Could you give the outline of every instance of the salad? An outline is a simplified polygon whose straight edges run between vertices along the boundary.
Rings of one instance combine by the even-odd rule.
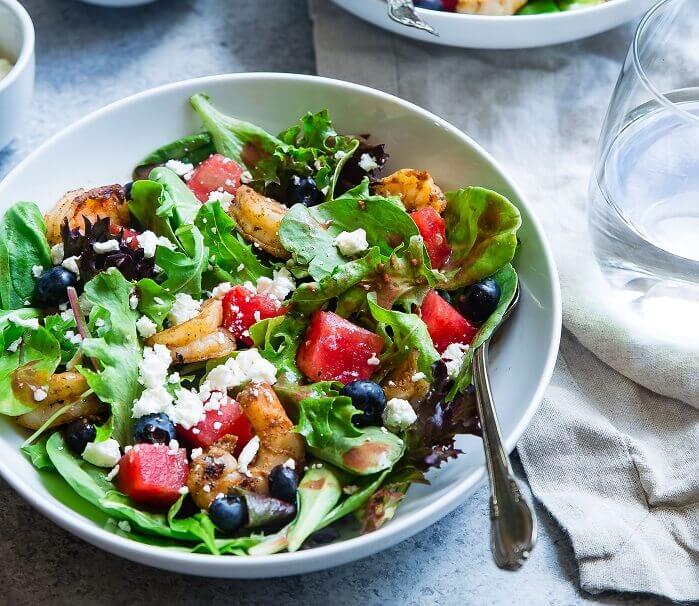
[[[415,7],[440,11],[455,12],[467,14],[490,15],[528,15],[559,12],[580,9],[604,3],[609,0],[414,0]]]
[[[512,265],[521,220],[517,208],[498,193],[474,186],[444,193],[428,172],[408,167],[384,175],[388,154],[383,143],[336,132],[326,110],[308,114],[277,136],[218,110],[204,93],[190,98],[204,130],[161,146],[135,165],[132,182],[67,192],[45,216],[33,202],[19,202],[8,209],[0,223],[0,411],[28,430],[21,449],[39,471],[60,476],[77,495],[104,513],[108,530],[142,543],[197,553],[258,555],[313,546],[348,532],[371,532],[392,518],[412,482],[427,483],[427,473],[459,454],[455,436],[480,433],[470,372],[474,348],[490,336],[515,293],[518,278]]]

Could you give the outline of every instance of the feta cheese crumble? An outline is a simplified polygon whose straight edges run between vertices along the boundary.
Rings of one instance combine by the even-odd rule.
[[[8,317],[8,321],[12,323],[21,328],[38,329],[39,327],[39,320],[36,318],[22,318],[19,314],[15,313],[11,313]]]
[[[259,436],[254,436],[245,446],[242,450],[238,458],[238,471],[246,476],[250,475],[248,467],[254,460],[259,449],[260,444],[260,440]]]
[[[153,347],[145,347],[142,360],[139,365],[139,381],[145,388],[141,395],[134,403],[132,409],[132,418],[138,418],[147,414],[162,412],[168,413],[172,404],[172,396],[164,386],[167,379],[168,371],[171,361],[170,351],[163,344],[157,344]]]
[[[165,163],[165,167],[171,170],[181,177],[193,171],[195,167],[190,163],[185,163],[181,161],[175,159],[171,159]]]
[[[190,429],[199,423],[204,418],[204,405],[199,395],[193,390],[188,390],[181,387],[176,393],[175,405],[171,409],[169,415],[172,421],[185,429]]]
[[[396,431],[405,430],[417,420],[417,415],[408,401],[400,398],[392,398],[387,403],[382,416],[385,426],[392,431]]]
[[[201,308],[202,302],[193,298],[191,295],[183,293],[176,293],[175,300],[168,314],[168,319],[172,325],[178,325],[192,319],[198,315]]]
[[[82,456],[85,461],[99,467],[112,468],[119,462],[121,455],[119,443],[114,439],[110,439],[100,442],[89,442],[86,446]]]
[[[48,395],[48,393],[47,389],[43,387],[38,387],[40,388],[35,389],[33,395],[33,399],[38,402],[40,402],[46,399]]]
[[[223,191],[225,192],[214,191],[209,194],[208,202],[214,202],[218,201],[221,205],[224,211],[229,211],[230,206],[234,199],[234,195],[230,193]]]
[[[211,297],[218,299],[222,299],[233,287],[230,282],[223,282],[214,287],[211,293]]]
[[[33,265],[31,269],[32,276],[37,279],[43,272],[43,266],[39,265]]]
[[[367,364],[371,366],[376,366],[380,365],[380,360],[376,355],[374,352],[371,357],[367,360]]]
[[[133,311],[137,308],[139,301],[138,295],[134,293],[132,293],[129,298],[129,306]]]
[[[366,236],[366,231],[362,228],[360,228],[351,232],[343,231],[335,238],[334,243],[342,255],[349,257],[351,257],[367,250],[369,246]]]
[[[469,344],[453,343],[448,346],[442,354],[442,358],[446,363],[447,370],[449,378],[454,379],[458,376],[460,370],[463,363],[464,357],[469,348]]]
[[[156,249],[158,242],[158,238],[154,232],[147,230],[138,235],[137,238],[139,246],[143,249],[145,258],[151,258],[155,256]]]
[[[367,153],[363,153],[360,158],[358,164],[365,172],[369,172],[380,168],[374,157]]]
[[[256,292],[259,294],[263,294],[277,298],[279,301],[283,301],[289,294],[296,289],[296,284],[290,272],[286,268],[282,268],[273,272],[273,278],[269,278],[264,276],[258,278]]]
[[[143,339],[147,339],[156,334],[157,330],[157,326],[151,319],[144,315],[136,321],[136,327],[139,334]]]
[[[131,526],[129,522],[125,520],[121,520],[117,523],[117,527],[124,532],[131,532]]]
[[[58,265],[62,263],[64,256],[64,243],[59,243],[54,245],[53,245],[50,251],[51,258],[53,265]]]
[[[120,247],[119,243],[116,239],[112,239],[104,242],[97,242],[93,243],[93,249],[95,253],[100,254],[119,251]]]
[[[61,264],[64,268],[79,276],[80,271],[79,269],[78,262],[80,258],[79,256],[72,256],[63,260]]]
[[[413,374],[411,378],[412,383],[413,382],[417,382],[426,379],[426,376],[424,372],[418,372],[414,374]]]
[[[267,383],[271,385],[276,383],[276,367],[270,362],[262,357],[256,348],[251,349],[242,351],[236,356],[235,360],[238,364],[241,371],[249,381]]]

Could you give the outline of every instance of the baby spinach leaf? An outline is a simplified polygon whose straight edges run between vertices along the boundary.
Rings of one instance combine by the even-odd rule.
[[[443,288],[450,290],[468,285],[490,276],[513,259],[517,244],[516,232],[521,225],[521,218],[518,209],[504,197],[497,193],[483,188],[471,187],[446,194],[447,206],[443,216],[446,223],[447,238],[452,248],[452,255],[443,270],[444,278]]]
[[[167,216],[159,215],[158,210],[164,202],[165,194],[163,184],[150,180],[140,180],[134,182],[132,186],[131,199],[128,203],[129,209],[131,214],[143,228],[153,231],[156,235],[166,237],[176,243],[175,231]]]
[[[106,330],[118,333],[127,341],[136,342],[137,338],[136,322],[138,315],[136,311],[132,309],[129,303],[129,299],[134,287],[116,268],[111,268],[99,274],[85,285],[84,297],[92,306],[90,314],[91,324],[94,324],[94,318],[100,318],[105,322]]]
[[[219,202],[212,202],[200,206],[195,222],[196,226],[203,235],[204,241],[209,250],[211,263],[227,272],[228,279],[218,281],[228,281],[235,284],[249,281],[256,284],[258,278],[263,276],[272,277],[272,269],[261,263],[251,248],[236,232],[234,220],[224,211]]]
[[[354,231],[360,228],[365,230],[370,248],[377,245],[382,255],[389,257],[397,246],[408,243],[411,237],[419,235],[417,227],[410,217],[395,200],[369,194],[368,180],[336,199],[311,208],[301,204],[294,205],[282,221],[279,234],[282,245],[295,256],[297,263],[308,266],[308,273],[317,281],[332,273],[335,268],[349,261],[340,254],[334,243],[335,238],[343,231]]]
[[[284,374],[287,381],[297,381],[302,375],[296,365],[296,354],[308,324],[306,319],[288,314],[263,320],[254,324],[250,329],[250,336],[261,355],[275,366],[279,374]]]
[[[9,309],[17,309],[23,307],[26,301],[32,297],[35,282],[32,272],[32,266],[51,267],[50,249],[46,237],[46,230],[42,214],[35,204],[27,202],[19,202],[8,209],[0,221],[0,292],[0,308]]]
[[[175,299],[174,295],[164,289],[163,286],[151,279],[146,278],[139,280],[136,284],[136,291],[138,298],[138,311],[147,316],[160,327],[170,310]]]
[[[58,342],[43,326],[37,329],[24,329],[21,346],[14,352],[5,352],[0,358],[0,413],[9,416],[17,416],[33,410],[36,405],[29,390],[21,390],[14,379],[25,374],[25,379],[35,385],[43,385],[50,375],[54,373],[61,360],[61,350]]]
[[[377,322],[377,331],[384,339],[386,346],[381,356],[381,368],[394,368],[404,361],[410,353],[414,351],[418,352],[417,368],[427,376],[431,378],[431,366],[440,357],[433,344],[425,323],[416,315],[383,308],[377,303],[375,294],[371,293],[368,297],[369,310],[372,316]]]
[[[44,317],[44,326],[59,343],[61,355],[61,364],[65,365],[69,361],[76,355],[80,343],[71,341],[65,334],[71,330],[74,334],[78,332],[76,324],[73,317],[66,319],[57,314]]]
[[[153,151],[140,161],[134,170],[133,181],[141,179],[151,171],[154,166],[166,164],[169,160],[175,160],[196,165],[215,153],[213,142],[209,133],[204,132],[186,136],[171,142]]]
[[[180,177],[171,170],[165,167],[156,167],[150,172],[149,179],[162,185],[163,189],[162,198],[156,212],[158,216],[167,218],[173,230],[185,225],[191,224],[200,208],[201,204]]]
[[[30,444],[21,446],[21,451],[25,453],[29,458],[34,467],[40,470],[55,470],[55,467],[48,456],[46,448],[46,438]]]
[[[512,265],[508,264],[491,276],[500,285],[501,295],[497,308],[484,324],[480,327],[464,357],[460,372],[447,397],[450,402],[458,393],[462,392],[472,384],[472,368],[473,356],[476,349],[492,336],[502,319],[507,308],[513,300],[517,288],[518,276]]]
[[[342,396],[330,397],[309,398],[301,401],[299,420],[296,430],[305,437],[310,452],[315,456],[355,475],[370,475],[392,467],[401,457],[404,449],[402,440],[394,434],[382,431],[377,427],[356,428],[351,421],[352,417],[360,412],[353,406],[350,398]]]

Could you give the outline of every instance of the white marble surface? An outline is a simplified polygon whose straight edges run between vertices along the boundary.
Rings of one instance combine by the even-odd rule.
[[[423,604],[561,605],[587,603],[657,605],[657,599],[634,596],[584,596],[577,591],[577,574],[568,542],[546,513],[540,510],[541,538],[529,564],[519,573],[500,572],[492,563],[488,548],[487,491],[482,487],[469,501],[439,523],[386,552],[351,565],[305,576],[268,581],[237,582],[194,578],[157,571],[113,557],[69,535],[39,515],[0,480],[0,603],[14,604],[209,604],[213,603],[260,604],[392,604]],[[314,73],[314,61],[311,33],[304,0],[162,0],[150,6],[131,9],[102,9],[71,0],[23,0],[37,28],[37,85],[30,119],[17,140],[0,154],[0,179],[38,144],[78,118],[109,102],[156,85],[197,76],[240,71],[281,71]],[[109,148],[105,146],[105,162],[109,162]]]

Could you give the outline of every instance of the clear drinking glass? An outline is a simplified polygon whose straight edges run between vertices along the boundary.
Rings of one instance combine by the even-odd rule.
[[[646,329],[696,339],[699,335],[699,0],[661,0],[644,18],[639,26],[612,98],[599,143],[596,165],[590,185],[589,223],[595,257],[615,300],[609,303],[626,305]]]

